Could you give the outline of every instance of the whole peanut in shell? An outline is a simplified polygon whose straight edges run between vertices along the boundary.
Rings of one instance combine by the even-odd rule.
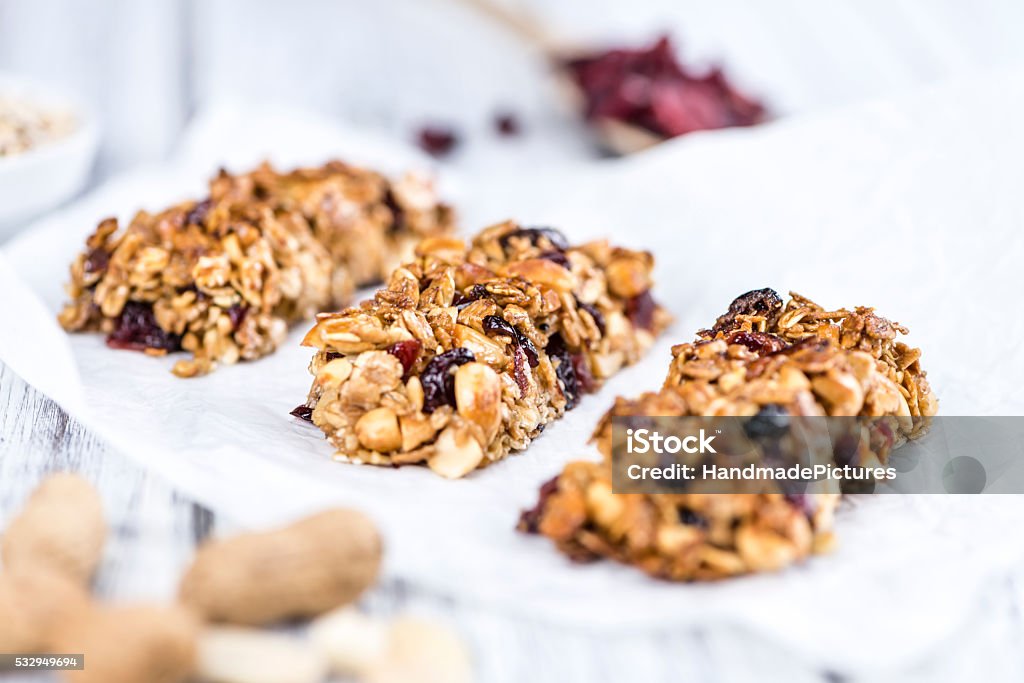
[[[231,626],[212,626],[204,629],[199,641],[197,674],[200,679],[209,683],[321,683],[327,674],[328,662],[308,641],[271,630]]]
[[[89,596],[81,585],[63,574],[45,566],[29,570],[18,567],[0,573],[0,652],[37,654],[52,651],[51,644],[55,628],[60,624],[89,609]]]
[[[94,607],[64,621],[58,628],[53,640],[54,651],[64,653],[84,653],[84,669],[62,672],[69,683],[181,683],[192,675],[196,667],[199,625],[191,611],[179,606],[134,605],[115,607]]]
[[[23,568],[29,570],[42,566],[50,567],[83,584],[89,583],[100,561],[107,532],[101,499],[92,485],[85,479],[70,472],[48,476],[31,494],[19,515],[10,522],[0,542],[0,552],[5,570]]]
[[[456,632],[439,623],[414,617],[398,617],[390,626],[389,643],[385,656],[373,663],[360,680],[366,683],[470,683],[474,678],[472,659],[466,645]]]
[[[261,625],[289,619],[312,617],[353,601],[376,580],[381,563],[382,542],[376,527],[366,516],[353,510],[332,509],[304,519],[276,531],[244,534],[203,544],[182,580],[179,593],[180,601],[197,611],[205,620],[245,625]]]

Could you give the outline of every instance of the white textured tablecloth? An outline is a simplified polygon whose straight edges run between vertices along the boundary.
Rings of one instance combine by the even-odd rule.
[[[41,221],[4,249],[0,258],[0,359],[110,442],[215,509],[248,525],[273,524],[330,503],[366,509],[383,527],[387,541],[387,572],[466,600],[587,629],[639,629],[676,623],[743,624],[812,658],[824,655],[854,671],[909,661],[954,632],[987,580],[1022,562],[1024,547],[1015,531],[1024,520],[1024,497],[892,496],[848,501],[838,516],[839,551],[787,572],[708,585],[661,584],[613,563],[572,566],[545,540],[514,532],[518,511],[534,502],[537,487],[570,459],[596,456],[584,441],[613,396],[656,387],[666,371],[669,347],[713,320],[738,293],[765,286],[799,291],[830,307],[867,304],[910,326],[944,414],[1024,414],[1020,265],[1024,256],[1024,193],[1020,193],[1024,137],[1017,119],[1024,103],[1024,72],[1006,72],[905,97],[752,129],[694,135],[628,160],[568,168],[539,168],[531,175],[443,178],[445,187],[464,209],[466,229],[509,216],[558,226],[575,241],[600,235],[654,251],[659,259],[657,294],[678,318],[676,324],[642,363],[615,378],[521,454],[460,481],[441,480],[423,468],[383,469],[336,464],[319,432],[287,415],[306,396],[309,350],[298,346],[301,328],[275,356],[189,381],[170,375],[171,360],[109,350],[98,335],[64,336],[54,321],[68,264],[95,222],[112,212],[125,216],[197,193],[219,163],[239,169],[267,155],[279,163],[318,162],[334,154],[395,169],[423,159],[296,113],[215,110],[197,120],[173,164],[117,178],[74,205]]]

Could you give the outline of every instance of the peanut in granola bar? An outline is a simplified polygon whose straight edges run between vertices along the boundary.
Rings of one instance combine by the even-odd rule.
[[[303,343],[318,349],[309,368],[315,378],[306,403],[295,411],[322,429],[337,450],[336,459],[378,465],[424,464],[440,475],[456,479],[524,447],[553,421],[622,367],[638,360],[668,323],[669,315],[650,298],[652,255],[616,247],[600,240],[572,248],[562,234],[550,228],[528,228],[508,221],[483,230],[468,244],[452,238],[431,238],[418,245],[416,259],[394,271],[388,283],[372,300],[338,313],[321,315]]]
[[[897,339],[908,330],[875,314],[872,308],[828,310],[795,293],[785,305],[774,291],[764,288],[738,297],[712,328],[699,332],[696,342],[677,345],[663,388],[631,400],[620,398],[600,422],[594,434],[603,462],[574,462],[541,488],[538,505],[522,514],[519,529],[549,537],[561,551],[577,561],[611,558],[637,567],[655,577],[684,581],[716,579],[748,573],[779,570],[833,545],[833,514],[841,495],[837,492],[802,494],[767,493],[749,494],[612,494],[612,417],[673,416],[743,416],[769,421],[786,416],[869,416],[879,432],[860,442],[856,456],[863,467],[886,462],[889,452],[902,441],[919,435],[937,410],[937,401],[920,366],[920,351]]]
[[[322,167],[279,173],[266,164],[248,173],[233,175],[223,171],[210,182],[209,196],[201,201],[187,201],[156,214],[140,211],[123,230],[115,219],[103,220],[71,267],[70,300],[58,317],[68,331],[98,331],[107,334],[110,347],[140,350],[155,356],[185,349],[194,357],[176,363],[172,372],[183,377],[205,374],[218,364],[257,359],[277,349],[291,324],[348,301],[355,287],[382,281],[396,264],[408,259],[418,239],[451,231],[454,221],[450,207],[438,202],[428,181],[411,175],[393,182],[378,173],[333,161]]]

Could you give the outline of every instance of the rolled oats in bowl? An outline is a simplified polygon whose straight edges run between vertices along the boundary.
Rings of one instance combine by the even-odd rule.
[[[77,127],[76,117],[69,111],[60,108],[44,106],[26,98],[9,95],[0,94],[0,158],[16,155],[70,135]]]

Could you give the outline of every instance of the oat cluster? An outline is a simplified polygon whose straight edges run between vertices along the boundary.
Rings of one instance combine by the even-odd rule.
[[[445,477],[460,477],[523,448],[551,422],[576,405],[582,394],[596,390],[603,380],[639,358],[668,323],[668,315],[650,296],[653,256],[597,241],[572,248],[561,233],[549,228],[524,227],[508,221],[483,230],[468,244],[452,238],[430,238],[419,245],[416,259],[394,271],[386,287],[359,307],[320,316],[304,342],[318,349],[309,368],[315,378],[306,404],[295,411],[322,429],[337,450],[338,460],[379,465],[424,464]]]
[[[619,397],[594,434],[604,462],[574,462],[541,489],[538,505],[523,514],[519,528],[552,538],[559,549],[578,561],[607,557],[638,567],[651,575],[673,580],[704,580],[779,569],[829,548],[833,543],[832,518],[840,493],[788,494],[612,494],[611,470],[612,416],[745,416],[768,422],[789,416],[857,416],[879,418],[868,422],[874,431],[860,442],[859,464],[885,462],[893,446],[920,434],[937,410],[937,401],[920,366],[920,351],[897,339],[908,330],[875,314],[872,308],[828,310],[795,293],[785,305],[775,292],[767,288],[739,296],[710,329],[700,331],[696,341],[675,346],[669,373],[661,390],[629,400]]]
[[[375,172],[334,161],[324,166],[281,173],[266,164],[249,173],[234,175],[223,171],[210,182],[208,197],[200,201],[186,201],[156,214],[141,211],[122,229],[114,218],[103,220],[71,267],[70,299],[58,318],[66,330],[105,332],[110,347],[140,350],[159,355],[180,350],[191,352],[193,358],[177,362],[172,371],[182,378],[205,374],[218,364],[257,359],[274,351],[283,342],[289,325],[347,302],[354,288],[383,281],[395,266],[411,257],[414,245],[421,238],[450,232],[454,226],[452,209],[438,201],[428,180],[411,174],[393,181]]]

